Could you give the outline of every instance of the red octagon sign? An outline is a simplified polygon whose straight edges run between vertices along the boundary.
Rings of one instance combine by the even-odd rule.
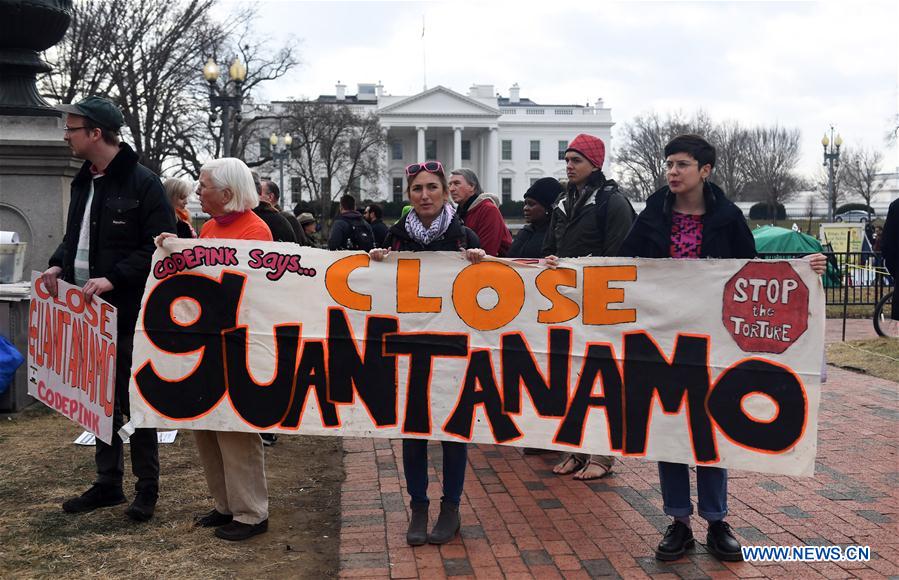
[[[749,262],[725,284],[723,304],[723,324],[742,351],[749,352],[782,353],[798,340],[807,329],[809,312],[809,289],[788,262]]]

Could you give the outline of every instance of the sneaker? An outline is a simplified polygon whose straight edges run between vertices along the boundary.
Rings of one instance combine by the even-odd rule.
[[[99,484],[95,484],[80,496],[68,499],[62,505],[64,512],[72,514],[89,512],[102,507],[108,507],[117,505],[127,502],[121,487],[105,486]]]
[[[676,520],[670,525],[669,525],[663,538],[656,549],[655,558],[661,561],[674,561],[682,558],[688,549],[692,549],[695,545],[695,541],[691,528],[682,522]]]
[[[233,521],[230,523],[217,528],[214,533],[219,538],[231,541],[240,541],[248,539],[256,535],[266,532],[268,528],[268,518],[257,524],[247,524],[237,521]]]
[[[260,434],[264,446],[273,446],[277,441],[279,437],[275,434],[268,433]]]
[[[150,494],[138,492],[134,500],[125,511],[126,516],[135,521],[142,522],[150,520],[154,514],[157,497],[155,494]]]
[[[707,535],[707,548],[709,552],[719,560],[723,561],[736,562],[743,560],[742,555],[741,546],[738,540],[734,536],[730,526],[723,519],[709,524]]]
[[[231,523],[233,519],[232,514],[223,514],[214,509],[203,515],[195,517],[194,526],[205,527],[219,527]]]

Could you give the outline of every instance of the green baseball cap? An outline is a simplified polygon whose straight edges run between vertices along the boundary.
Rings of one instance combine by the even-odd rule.
[[[107,129],[118,131],[124,123],[124,118],[120,109],[107,99],[99,97],[91,96],[82,100],[76,104],[67,104],[57,105],[54,109],[69,114],[73,114],[85,117],[90,119],[100,126]]]

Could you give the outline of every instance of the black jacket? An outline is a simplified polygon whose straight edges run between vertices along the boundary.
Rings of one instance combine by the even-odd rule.
[[[883,257],[886,263],[887,268],[893,278],[894,288],[894,292],[899,286],[899,199],[892,201],[889,207],[887,217],[883,227],[881,247]],[[899,321],[899,297],[894,293],[892,301],[892,307],[891,318]]]
[[[296,243],[296,238],[293,230],[289,223],[281,214],[277,209],[267,202],[260,200],[259,204],[252,210],[256,215],[266,223],[272,233],[273,241],[280,242],[289,242]]]
[[[93,180],[94,193],[90,211],[90,242],[89,265],[91,278],[106,277],[112,284],[114,289],[101,296],[119,309],[119,320],[136,319],[141,299],[151,265],[151,257],[155,249],[154,238],[162,232],[176,233],[175,216],[158,176],[139,163],[137,154],[125,143],[105,170],[105,175]],[[86,161],[72,182],[66,229],[63,239],[49,261],[50,266],[62,267],[62,279],[74,284],[74,261],[87,199],[92,181],[91,162]]]
[[[579,197],[576,186],[570,182],[566,192],[561,194],[552,208],[549,229],[544,241],[543,256],[554,255],[559,257],[614,256],[631,226],[633,219],[633,211],[627,199],[620,193],[617,183],[612,180],[607,180],[601,171],[596,171],[591,176],[586,185],[590,195],[582,205],[576,203]],[[595,204],[597,193],[609,193],[604,223],[599,225],[600,208]]]
[[[349,249],[353,234],[353,225],[361,226],[368,229],[373,247],[377,247],[371,227],[357,210],[343,211],[333,222],[328,244],[328,249],[332,251],[337,250]]]
[[[388,233],[388,228],[382,219],[378,219],[370,223],[371,228],[374,235],[375,247],[384,248],[384,242]]]
[[[549,230],[549,219],[546,219],[536,225],[529,223],[524,225],[522,229],[516,234],[509,251],[507,257],[514,258],[540,258],[545,257],[543,250],[546,235]]]
[[[399,251],[457,251],[463,249],[469,249],[480,248],[480,241],[474,231],[463,225],[457,214],[455,214],[447,230],[443,235],[424,246],[410,238],[405,228],[406,216],[389,228],[384,247]]]
[[[741,211],[734,203],[727,199],[722,190],[714,184],[707,182],[704,191],[706,213],[703,218],[702,238],[700,258],[754,258],[756,254],[754,239]],[[651,195],[647,200],[645,209],[639,215],[618,252],[618,256],[656,258],[670,258],[673,194],[666,185]]]

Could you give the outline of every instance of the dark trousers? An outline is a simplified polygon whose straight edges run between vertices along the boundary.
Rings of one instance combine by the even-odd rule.
[[[118,328],[112,446],[97,439],[95,453],[97,472],[96,484],[122,488],[124,470],[123,443],[117,432],[124,423],[123,415],[130,414],[128,390],[133,349],[134,320],[129,324],[120,322]],[[156,429],[136,429],[130,440],[132,471],[137,479],[135,491],[157,497],[159,486],[159,462]]]
[[[413,502],[422,503],[430,501],[427,494],[428,482],[428,441],[417,439],[403,439],[403,463],[408,491]],[[443,495],[442,499],[456,504],[460,503],[464,484],[465,470],[467,462],[467,443],[442,441],[443,457]]]
[[[690,467],[686,464],[659,462],[658,466],[663,503],[663,512],[673,517],[685,517],[693,514],[693,505],[691,500]],[[705,466],[696,466],[698,506],[699,516],[710,522],[724,519],[727,513],[727,469]]]

